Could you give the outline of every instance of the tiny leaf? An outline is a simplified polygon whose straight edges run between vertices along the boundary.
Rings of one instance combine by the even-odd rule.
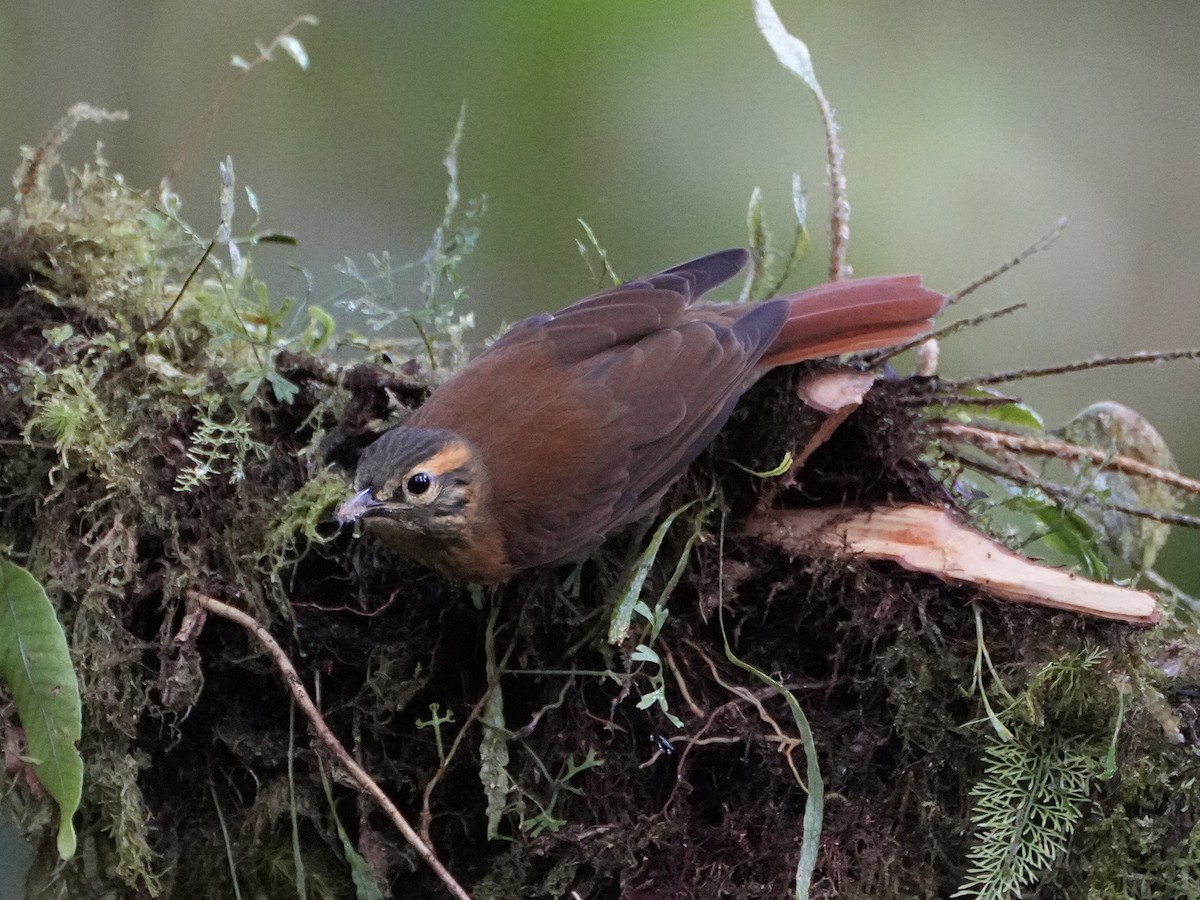
[[[815,93],[820,93],[820,88],[815,77],[810,53],[805,43],[788,32],[769,0],[755,0],[755,16],[758,29],[772,49],[781,65],[796,75]]]
[[[278,39],[278,43],[284,50],[295,62],[301,70],[307,71],[309,67],[309,58],[306,50],[300,40],[291,35],[281,35]]]

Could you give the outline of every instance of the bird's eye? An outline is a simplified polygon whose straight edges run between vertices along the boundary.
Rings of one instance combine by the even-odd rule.
[[[406,491],[412,495],[417,496],[424,494],[432,485],[432,478],[428,473],[422,472],[417,472],[410,477],[406,483]]]

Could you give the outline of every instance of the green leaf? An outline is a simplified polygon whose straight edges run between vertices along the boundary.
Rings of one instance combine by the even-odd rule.
[[[633,569],[628,576],[610,616],[608,642],[615,645],[621,643],[628,635],[633,612],[647,578],[667,533],[671,525],[680,514],[701,501],[697,498],[673,510],[656,529],[649,543],[638,559]]]
[[[376,874],[370,865],[358,851],[338,816],[332,793],[331,784],[323,764],[319,768],[322,785],[343,851],[344,856],[350,869],[351,878],[355,888],[355,900],[383,900],[384,895],[379,885]]]
[[[60,808],[58,851],[64,860],[75,853],[76,838],[71,820],[81,801],[83,764],[75,745],[81,736],[81,701],[65,635],[42,586],[27,570],[5,559],[0,559],[0,675],[9,685],[39,781]]]
[[[987,417],[999,422],[1036,431],[1042,431],[1044,427],[1044,421],[1034,408],[1021,401],[1015,401],[987,408]],[[980,394],[987,394],[985,390]]]
[[[1097,534],[1085,518],[1076,512],[1049,503],[1032,510],[1047,529],[1040,538],[1045,545],[1068,557],[1091,579],[1103,581],[1110,579],[1108,567],[1098,545]]]

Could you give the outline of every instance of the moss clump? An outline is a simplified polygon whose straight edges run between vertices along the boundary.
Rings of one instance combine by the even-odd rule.
[[[154,765],[146,730],[170,741],[178,718],[201,693],[200,670],[176,667],[171,642],[184,591],[211,581],[231,589],[261,616],[290,614],[291,607],[279,577],[283,555],[293,562],[301,549],[319,541],[314,517],[341,489],[321,468],[316,448],[328,392],[297,388],[274,365],[282,314],[236,253],[220,266],[214,261],[180,293],[204,247],[180,218],[175,198],[154,199],[129,187],[101,158],[71,170],[56,166],[60,141],[71,132],[72,119],[32,151],[17,173],[18,199],[0,218],[0,542],[48,585],[70,638],[85,704],[85,839],[103,876],[132,890],[158,895],[170,881],[161,868],[174,836],[158,834],[141,785]],[[69,895],[82,870],[60,871],[43,855],[34,876],[38,896]]]

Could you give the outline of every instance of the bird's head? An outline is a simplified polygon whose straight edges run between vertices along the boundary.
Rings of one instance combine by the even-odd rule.
[[[483,479],[476,451],[468,442],[451,431],[400,426],[387,431],[363,452],[357,468],[354,495],[341,504],[335,515],[340,525],[362,520],[382,537],[419,556],[426,543],[462,541],[471,531],[482,501]]]

